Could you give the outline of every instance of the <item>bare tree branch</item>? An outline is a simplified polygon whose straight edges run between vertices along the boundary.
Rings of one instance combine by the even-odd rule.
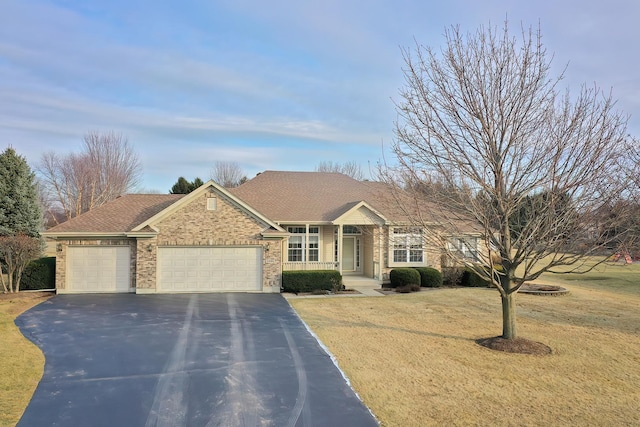
[[[62,156],[52,152],[44,154],[37,169],[43,186],[43,191],[52,201],[47,208],[53,218],[57,218],[56,211],[63,210],[67,220],[90,210],[134,189],[138,183],[141,175],[141,164],[130,143],[122,134],[114,132],[101,133],[89,132],[84,137],[84,144],[82,153]]]
[[[2,283],[4,292],[19,292],[19,288],[23,271],[27,264],[41,255],[42,247],[42,241],[37,237],[31,237],[25,234],[15,234],[17,235],[0,236],[0,276],[4,271],[7,275],[7,284],[2,278]]]
[[[428,225],[435,231],[433,238],[449,249],[451,238],[475,232],[486,241],[486,250],[478,253],[478,263],[461,260],[485,277],[499,290],[503,303],[503,338],[515,338],[515,294],[524,282],[537,279],[544,271],[560,271],[558,267],[571,265],[574,272],[586,270],[585,258],[610,247],[603,222],[602,210],[615,204],[630,183],[624,171],[627,117],[616,110],[611,94],[594,87],[583,86],[575,97],[558,89],[563,76],[550,77],[551,61],[542,45],[540,31],[523,30],[519,37],[511,37],[506,21],[503,29],[481,27],[476,33],[464,34],[455,26],[445,32],[446,46],[438,51],[417,44],[414,50],[403,50],[405,83],[397,109],[396,140],[393,148],[399,165],[395,175],[403,178],[416,203],[406,210],[416,223]],[[434,177],[449,191],[428,199],[417,184],[428,182]],[[450,256],[459,257],[459,251],[448,249]]]
[[[211,171],[211,179],[220,185],[226,188],[233,188],[245,182],[248,179],[237,162],[220,161],[216,161]]]
[[[364,174],[359,164],[354,161],[348,161],[343,163],[328,161],[324,161],[319,163],[315,170],[315,171],[320,172],[326,172],[341,173],[349,176],[355,179],[360,181],[364,179]]]

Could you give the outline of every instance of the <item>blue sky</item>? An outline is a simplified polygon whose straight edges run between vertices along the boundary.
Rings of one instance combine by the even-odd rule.
[[[528,2],[499,0],[395,1],[308,1],[184,0],[177,2],[142,0],[0,0],[0,149],[11,145],[34,166],[44,151],[63,153],[80,150],[82,135],[91,130],[117,130],[127,136],[142,160],[144,174],[142,188],[167,192],[179,176],[208,179],[212,164],[217,160],[238,162],[250,178],[262,170],[312,170],[321,161],[357,161],[366,171],[383,157],[392,141],[395,115],[393,101],[403,83],[400,47],[412,47],[415,41],[434,47],[443,45],[443,28],[458,23],[464,30],[475,30],[480,24],[501,24],[507,15],[512,28],[540,24],[546,49],[555,55],[554,64],[558,71],[569,63],[565,82],[574,91],[584,82],[612,90],[620,109],[631,116],[629,132],[640,136],[640,25],[640,1],[564,0]]]

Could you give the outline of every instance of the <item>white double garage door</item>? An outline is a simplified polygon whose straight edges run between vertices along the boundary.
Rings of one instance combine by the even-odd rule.
[[[204,292],[227,291],[258,291],[262,289],[262,251],[260,247],[247,247],[159,247],[157,254],[157,269],[156,284],[158,292]],[[126,246],[81,246],[67,248],[67,281],[66,292],[129,292],[131,279],[130,248]]]

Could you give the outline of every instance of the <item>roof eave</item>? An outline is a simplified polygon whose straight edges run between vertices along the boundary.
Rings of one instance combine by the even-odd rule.
[[[129,237],[126,232],[88,232],[44,232],[40,233],[43,237],[51,239],[63,239],[80,238],[84,239],[89,238],[111,238],[118,237],[116,238]]]
[[[152,238],[157,236],[159,232],[128,232],[124,234],[127,235],[125,236],[132,238]]]
[[[334,224],[330,221],[322,220],[279,220],[275,222],[279,225],[304,225],[308,224],[313,225],[330,225]]]

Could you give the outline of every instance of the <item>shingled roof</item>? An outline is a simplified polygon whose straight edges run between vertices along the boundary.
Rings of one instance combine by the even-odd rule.
[[[359,181],[341,173],[311,172],[265,171],[238,187],[229,191],[268,217],[279,223],[294,222],[331,222],[346,212],[358,203],[363,201],[382,212],[386,210],[380,200],[379,194],[380,188],[375,182]]]
[[[279,223],[331,223],[362,202],[392,223],[412,222],[406,214],[405,209],[411,209],[415,201],[400,192],[395,192],[386,184],[377,182],[359,181],[341,173],[270,171],[266,171],[236,188],[225,190],[269,220]],[[128,194],[50,229],[45,233],[51,235],[70,233],[129,233],[185,196],[177,194]],[[427,211],[431,216],[440,211],[431,208]],[[397,196],[406,199],[402,204],[398,203]]]
[[[77,233],[89,232],[102,233],[121,233],[128,232],[145,221],[168,207],[186,195],[179,194],[129,194],[120,197],[108,203],[67,221],[48,230],[47,233],[66,233],[70,232]]]

